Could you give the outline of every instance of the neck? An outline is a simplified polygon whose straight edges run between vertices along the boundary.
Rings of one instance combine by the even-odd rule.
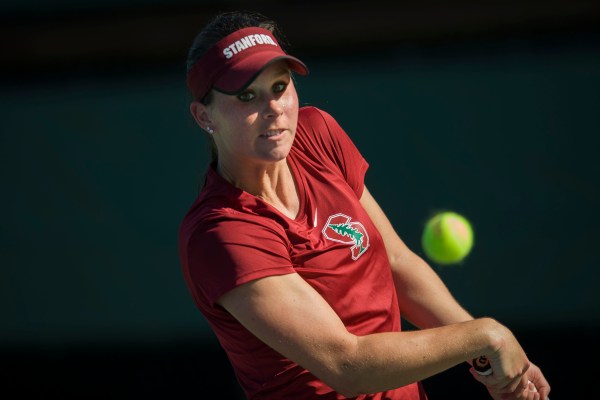
[[[259,165],[251,167],[237,168],[235,171],[226,165],[219,163],[217,166],[217,172],[224,178],[237,187],[259,198],[268,203],[290,218],[295,218],[299,210],[299,198],[294,179],[286,159],[266,165]]]

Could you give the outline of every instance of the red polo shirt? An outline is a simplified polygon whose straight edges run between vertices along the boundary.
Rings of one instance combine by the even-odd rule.
[[[297,273],[321,294],[336,312],[351,333],[359,335],[400,330],[400,314],[389,262],[381,236],[359,202],[364,186],[364,178],[368,165],[346,133],[330,115],[314,107],[300,108],[296,138],[287,159],[296,181],[300,199],[300,211],[295,219],[291,219],[257,197],[235,187],[221,177],[211,168],[207,174],[205,185],[180,226],[180,253],[185,280],[196,304],[211,326],[228,356],[238,379],[248,397],[252,399],[338,399],[343,398],[305,369],[271,349],[248,331],[216,302],[224,294],[239,285],[267,276]],[[427,399],[419,384],[412,384],[392,391],[359,397],[363,399]]]

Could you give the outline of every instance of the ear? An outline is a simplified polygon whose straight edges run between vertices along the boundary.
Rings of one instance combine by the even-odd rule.
[[[212,122],[208,114],[207,106],[198,101],[193,101],[190,105],[190,111],[193,117],[196,122],[202,129],[207,130],[207,127],[211,126]]]

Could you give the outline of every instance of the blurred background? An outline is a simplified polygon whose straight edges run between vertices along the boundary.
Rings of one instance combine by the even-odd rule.
[[[206,398],[208,393],[219,393],[219,399],[243,398],[225,356],[191,299],[183,282],[177,251],[177,225],[196,196],[208,159],[208,145],[187,111],[190,98],[185,86],[185,56],[197,31],[217,12],[244,9],[258,10],[279,22],[291,44],[289,50],[310,65],[311,76],[296,79],[301,102],[324,108],[338,119],[371,164],[366,182],[408,245],[423,256],[419,239],[426,219],[441,209],[457,211],[472,221],[477,239],[472,253],[462,264],[447,268],[432,264],[461,303],[476,316],[492,316],[512,328],[533,361],[542,367],[553,387],[553,398],[590,398],[598,367],[588,358],[598,350],[596,339],[600,331],[599,180],[598,151],[600,128],[600,5],[594,0],[446,1],[409,2],[308,0],[303,2],[176,0],[4,0],[0,6],[0,120],[1,136],[0,345],[2,390],[34,398]],[[424,382],[431,400],[447,398],[486,399],[487,394],[462,364]]]

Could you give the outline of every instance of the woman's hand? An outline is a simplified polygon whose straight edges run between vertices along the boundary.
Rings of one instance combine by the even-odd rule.
[[[546,400],[549,398],[549,394],[551,389],[549,384],[538,366],[531,363],[530,367],[527,373],[528,380],[532,382],[535,386],[540,394],[540,399]]]
[[[537,365],[530,363],[530,366],[524,375],[516,380],[512,385],[508,385],[504,387],[499,387],[489,386],[479,378],[482,376],[472,371],[473,377],[485,385],[493,400],[547,400],[550,392],[550,386]],[[509,390],[514,386],[514,390]]]
[[[471,372],[475,378],[477,380],[486,386],[491,393],[498,394],[520,393],[528,391],[528,380],[526,377],[526,372],[530,367],[530,363],[524,351],[510,330],[500,324],[496,324],[495,328],[492,332],[492,344],[490,354],[485,354],[492,371],[492,375],[480,375],[472,367]]]

